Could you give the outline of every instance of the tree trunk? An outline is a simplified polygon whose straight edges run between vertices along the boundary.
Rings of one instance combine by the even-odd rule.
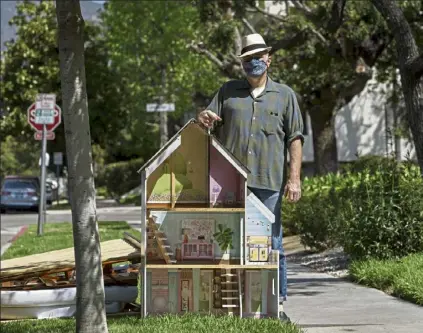
[[[423,55],[419,55],[419,50],[409,25],[402,11],[394,0],[372,0],[373,4],[385,19],[389,28],[395,39],[398,56],[399,66],[401,76],[402,88],[406,107],[408,122],[412,133],[418,161],[423,178],[423,81],[422,77],[423,71]]]
[[[337,172],[338,168],[337,143],[335,133],[334,123],[335,117],[333,113],[333,109],[328,109],[323,106],[316,108],[310,112],[311,124],[312,126],[313,140],[314,158],[315,174],[322,175],[332,172]]]
[[[56,2],[56,11],[59,29],[59,47],[62,102],[64,122],[69,180],[71,199],[72,216],[77,288],[76,303],[76,333],[108,333],[105,311],[105,298],[99,235],[96,214],[96,195],[92,165],[91,142],[86,85],[84,57],[84,23],[81,12],[79,0],[61,0]]]
[[[307,101],[311,122],[313,137],[314,163],[315,169],[315,174],[320,175],[338,171],[338,161],[337,144],[334,125],[336,113],[342,105],[338,103],[339,97],[330,87],[324,87],[319,90],[314,92],[315,99]]]

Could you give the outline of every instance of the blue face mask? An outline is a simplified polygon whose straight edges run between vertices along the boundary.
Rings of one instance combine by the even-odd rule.
[[[248,76],[254,77],[258,77],[260,76],[266,71],[267,67],[266,63],[262,60],[260,59],[252,59],[251,61],[242,63],[244,71],[245,71]]]

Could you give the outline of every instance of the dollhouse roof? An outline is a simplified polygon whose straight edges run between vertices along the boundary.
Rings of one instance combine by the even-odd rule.
[[[181,134],[189,125],[194,124],[198,124],[197,119],[192,118],[162,147],[138,170],[139,173],[146,169],[146,178],[163,162],[181,145]],[[250,170],[241,162],[228,150],[222,145],[218,139],[211,135],[211,145],[218,150],[221,155],[225,157],[238,172],[246,179],[248,174],[250,173]],[[198,126],[198,128],[202,130],[206,133],[206,130]]]
[[[275,221],[275,217],[273,213],[253,194],[254,193],[249,190],[248,189],[247,201],[253,205],[249,207],[254,207],[258,209],[263,216],[268,219],[270,223],[274,223]]]

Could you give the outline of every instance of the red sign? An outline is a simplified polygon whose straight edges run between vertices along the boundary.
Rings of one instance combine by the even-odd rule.
[[[55,138],[55,133],[50,131],[46,133],[46,139],[49,140],[54,140]],[[42,132],[41,132],[38,131],[34,133],[34,136],[35,140],[42,140]]]
[[[37,124],[35,121],[35,117],[36,103],[34,103],[28,108],[27,113],[27,120],[30,126],[37,131],[42,132],[43,128],[43,124]],[[53,123],[49,124],[46,124],[46,128],[48,132],[52,132],[53,131],[60,125],[61,121],[61,110],[60,108],[56,103],[55,108],[54,119]]]

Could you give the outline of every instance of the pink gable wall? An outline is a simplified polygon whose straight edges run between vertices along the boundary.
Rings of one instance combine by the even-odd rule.
[[[217,150],[214,146],[210,146],[210,194],[211,202],[214,202],[215,198],[216,198],[215,193],[217,194],[217,201],[222,201],[220,202],[225,203],[226,199],[227,192],[233,192],[235,195],[235,201],[242,201],[243,199],[241,196],[240,189],[243,185],[243,177],[238,172],[231,164],[231,163],[224,158]]]

